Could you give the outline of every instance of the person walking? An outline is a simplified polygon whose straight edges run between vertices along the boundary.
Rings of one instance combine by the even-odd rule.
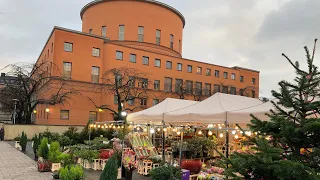
[[[2,125],[0,129],[0,141],[3,141],[4,139],[4,126]]]

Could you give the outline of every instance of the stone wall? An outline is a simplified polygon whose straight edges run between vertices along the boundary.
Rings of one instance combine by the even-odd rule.
[[[66,126],[50,125],[19,125],[7,124],[3,124],[4,128],[4,139],[7,140],[12,140],[19,135],[21,135],[22,131],[24,131],[27,135],[29,140],[30,139],[34,136],[34,134],[43,132],[47,130],[47,128],[50,132],[57,133],[61,134],[67,130],[70,126]],[[78,128],[78,131],[80,131],[85,127],[81,126],[74,126]]]

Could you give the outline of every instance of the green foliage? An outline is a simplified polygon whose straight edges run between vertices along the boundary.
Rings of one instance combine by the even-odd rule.
[[[39,147],[41,141],[40,137],[41,138],[39,134],[39,137],[36,133],[32,139],[33,143],[33,151],[35,155],[37,155],[37,151]]]
[[[276,101],[271,101],[276,109],[269,114],[270,121],[262,121],[254,116],[249,127],[254,132],[259,132],[259,137],[248,139],[248,141],[256,145],[256,153],[252,154],[246,154],[234,153],[229,160],[225,158],[224,162],[225,166],[230,165],[230,168],[225,171],[226,174],[236,179],[239,178],[234,174],[238,172],[247,179],[267,179],[278,180],[303,179],[307,180],[312,179],[320,179],[316,174],[320,172],[320,119],[314,115],[319,112],[320,102],[320,73],[314,63],[315,48],[311,56],[307,47],[305,47],[307,63],[307,71],[300,68],[299,62],[293,63],[284,53],[283,55],[289,62],[296,71],[296,77],[292,83],[284,80],[279,82],[280,91],[272,91],[272,95],[276,98]],[[271,137],[270,141],[265,140],[266,135]],[[302,149],[306,153],[301,153]]]
[[[23,131],[20,138],[20,144],[23,152],[27,151],[26,150],[27,143],[28,141],[26,133]]]
[[[116,154],[114,154],[107,162],[103,171],[100,177],[100,180],[115,180],[117,179],[118,169],[118,159]]]
[[[72,142],[69,137],[65,136],[60,136],[58,140],[58,141],[63,148],[66,146],[72,145],[71,144]]]
[[[85,142],[85,141],[89,140],[89,135],[90,133],[90,138],[91,140],[101,136],[101,134],[104,138],[111,139],[113,138],[112,133],[113,135],[114,131],[113,129],[93,129],[91,128],[90,130],[89,124],[91,123],[88,123],[86,127],[81,131],[80,135],[80,139],[81,143]]]
[[[58,157],[59,163],[60,161],[63,167],[70,165],[72,165],[74,163],[74,159],[73,154],[67,154],[61,153]]]
[[[20,141],[20,136],[18,134],[18,136],[14,138],[14,141]]]
[[[84,173],[82,167],[78,165],[70,165],[63,167],[60,169],[59,176],[61,180],[79,180],[83,179]]]
[[[91,161],[94,159],[98,159],[99,157],[99,151],[95,150],[85,149],[86,148],[82,149],[81,149],[77,151],[75,151],[75,155],[76,155],[81,158],[84,159]]]
[[[196,137],[196,136],[191,139],[186,140],[187,144],[187,149],[193,154],[191,155],[194,159],[195,158],[203,157],[203,153],[204,149],[208,150],[213,149],[216,145],[215,141],[208,139],[210,138],[200,137]],[[180,147],[177,148],[180,149]]]
[[[151,180],[180,180],[182,175],[182,174],[180,169],[170,165],[165,165],[161,166],[151,170],[150,172]]]
[[[50,132],[48,128],[47,128],[45,132],[38,134],[42,136],[42,137],[46,137],[48,139],[48,143],[51,144],[51,142],[55,141],[59,141],[58,140],[60,136],[58,133],[54,133]]]
[[[41,141],[41,143],[38,150],[38,156],[41,157],[45,160],[47,160],[49,155],[48,140],[47,138],[43,138]]]
[[[59,163],[60,161],[58,157],[61,154],[60,149],[60,145],[59,143],[55,141],[56,142],[52,142],[50,146],[49,153],[49,160],[53,163]]]
[[[81,135],[77,132],[78,130],[78,128],[73,126],[72,126],[68,128],[68,130],[63,133],[63,137],[64,136],[68,137],[71,141],[71,143],[72,145],[81,143],[80,136]]]

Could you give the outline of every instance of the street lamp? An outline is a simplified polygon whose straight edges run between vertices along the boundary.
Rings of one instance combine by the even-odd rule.
[[[17,102],[19,102],[19,100],[17,99],[12,99],[14,102],[14,111],[13,124],[16,124],[16,110]]]

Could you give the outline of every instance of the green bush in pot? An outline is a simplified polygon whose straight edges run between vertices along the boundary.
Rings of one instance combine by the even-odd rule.
[[[27,143],[28,141],[26,133],[23,131],[20,138],[20,145],[23,152],[27,151],[26,150]]]
[[[50,146],[49,153],[49,160],[53,163],[58,163],[60,162],[59,158],[58,158],[61,153],[60,150],[60,145],[59,143],[55,141],[56,142],[52,142]]]
[[[182,172],[181,174],[181,169],[174,167],[175,166],[164,164],[166,165],[161,166],[151,170],[150,172],[151,180],[181,180]]]
[[[79,180],[83,179],[84,173],[82,167],[78,165],[69,165],[67,166],[66,166],[60,169],[59,174],[59,178],[62,180]]]

